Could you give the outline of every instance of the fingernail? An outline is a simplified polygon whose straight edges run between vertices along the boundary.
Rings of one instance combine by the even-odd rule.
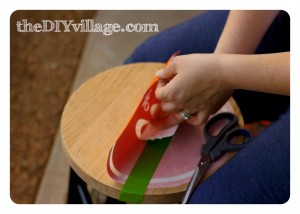
[[[161,77],[162,75],[163,70],[161,69],[157,71],[156,74],[157,77]]]

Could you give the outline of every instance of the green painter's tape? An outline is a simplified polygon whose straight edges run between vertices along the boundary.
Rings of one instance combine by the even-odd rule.
[[[147,142],[135,165],[122,188],[120,193],[119,200],[129,203],[141,203],[145,192],[150,181],[155,171],[158,166],[160,161],[164,154],[172,138],[171,137],[161,139],[151,140]]]

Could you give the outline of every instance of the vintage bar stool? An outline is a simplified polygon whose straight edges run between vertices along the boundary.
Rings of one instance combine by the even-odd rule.
[[[61,132],[64,151],[71,167],[69,195],[68,203],[91,203],[91,200],[86,189],[86,184],[111,198],[111,203],[115,203],[113,199],[118,199],[122,185],[114,181],[107,173],[107,160],[109,152],[116,140],[120,132],[134,111],[147,89],[157,70],[162,68],[164,64],[158,63],[137,63],[116,67],[100,73],[83,84],[71,97],[66,105],[62,116],[61,125]],[[147,190],[144,196],[143,203],[180,203],[187,185],[187,183],[179,186],[166,188],[151,188]],[[239,109],[232,98],[229,102],[233,108],[234,112],[239,118],[239,126],[243,126],[243,119]],[[224,163],[230,158],[230,154],[224,161]]]

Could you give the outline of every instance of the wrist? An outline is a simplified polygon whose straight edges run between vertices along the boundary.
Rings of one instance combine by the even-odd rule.
[[[236,55],[228,54],[215,54],[216,58],[216,69],[219,81],[224,85],[224,88],[228,89],[233,90],[237,89],[235,83],[235,82],[232,78],[232,72],[230,68],[230,63],[232,66],[232,61],[234,61],[234,59],[231,59]]]

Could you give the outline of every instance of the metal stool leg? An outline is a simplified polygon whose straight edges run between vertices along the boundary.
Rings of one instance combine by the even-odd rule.
[[[67,203],[70,204],[92,204],[91,196],[90,195],[87,189],[87,186],[85,182],[76,174],[72,168],[70,168],[69,188],[68,194],[68,198]],[[108,196],[105,202],[107,204],[125,204],[125,202],[122,202],[116,199],[109,197]]]
[[[70,204],[92,204],[92,201],[88,191],[86,183],[72,170],[74,169],[70,169],[69,188],[67,203]]]
[[[107,199],[105,203],[108,204],[126,204],[126,203],[110,197],[107,197]]]

